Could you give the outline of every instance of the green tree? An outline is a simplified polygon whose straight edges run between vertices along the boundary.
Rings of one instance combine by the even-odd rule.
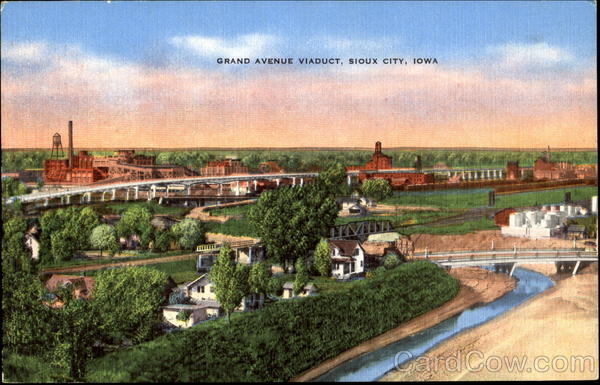
[[[298,259],[295,264],[296,272],[293,289],[295,295],[297,295],[303,290],[304,286],[308,283],[309,277],[308,273],[308,269],[304,260],[302,259]]]
[[[343,183],[344,170],[334,166],[333,171],[327,171],[318,177],[314,184],[293,187],[283,186],[275,190],[263,193],[256,204],[252,207],[249,213],[250,222],[255,226],[269,258],[286,265],[293,265],[298,258],[306,258],[309,252],[314,249],[319,240],[327,235],[337,216],[338,208],[335,198],[340,183]]]
[[[155,251],[164,252],[168,251],[171,245],[171,241],[175,241],[175,235],[171,231],[167,230],[162,230],[164,231],[159,232],[155,240],[153,247]]]
[[[196,220],[189,218],[187,218],[176,224],[171,228],[171,230],[175,236],[178,244],[181,249],[187,250],[191,250],[204,241],[204,233],[201,224]]]
[[[86,364],[92,357],[92,347],[98,336],[96,325],[99,317],[92,303],[89,301],[73,299],[73,288],[71,287],[69,291],[69,295],[64,296],[65,305],[56,314],[55,328],[57,329],[54,336],[56,343],[52,352],[52,359],[57,366],[69,371],[70,375],[73,380],[79,381],[84,378]]]
[[[25,248],[25,232],[27,228],[27,224],[24,218],[16,216],[4,221],[3,226],[2,249],[2,270],[3,274],[10,272],[22,271],[27,272],[32,272],[32,263],[29,251]]]
[[[361,189],[364,195],[375,200],[380,201],[389,197],[392,195],[392,190],[390,185],[388,181],[384,179],[368,179],[363,182]]]
[[[321,239],[317,245],[314,252],[314,264],[319,274],[326,277],[330,275],[331,261],[330,252],[328,244],[326,239]]]
[[[115,231],[113,227],[106,224],[96,226],[91,233],[90,238],[90,243],[92,247],[100,249],[100,256],[102,256],[103,250],[109,250],[110,256],[113,256],[119,248],[119,245],[116,240],[115,235]]]
[[[383,265],[387,270],[392,269],[396,267],[400,264],[400,260],[398,256],[398,255],[390,253],[384,256],[383,261]]]
[[[250,269],[248,281],[249,291],[254,294],[265,294],[269,292],[270,269],[268,265],[264,262],[259,262],[253,264]]]
[[[11,177],[2,178],[2,198],[7,198],[12,196],[23,195],[27,193],[27,187],[22,183],[15,179]]]
[[[51,234],[51,253],[53,257],[55,262],[66,261],[72,259],[74,252],[75,254],[76,248],[75,250],[76,245],[72,238],[70,233],[66,231],[59,231]]]
[[[177,320],[187,322],[189,319],[191,315],[191,312],[188,310],[183,310],[179,312],[178,312],[176,316],[176,318]]]
[[[152,218],[152,214],[147,208],[136,205],[126,210],[119,221],[115,226],[115,230],[118,237],[128,237],[134,234],[140,236],[142,247],[147,247],[154,236],[154,231],[150,222]]]
[[[93,295],[91,300],[100,315],[97,326],[103,339],[112,343],[119,343],[126,339],[136,342],[142,342],[152,337],[156,326],[160,321],[158,310],[165,299],[164,294],[168,276],[164,272],[144,267],[125,267],[125,268],[105,270],[97,274]]]
[[[230,314],[237,308],[247,292],[246,288],[247,282],[243,282],[244,271],[237,266],[231,256],[231,249],[227,243],[221,249],[209,273],[209,278],[215,286],[215,293],[218,301],[225,312],[230,323]]]

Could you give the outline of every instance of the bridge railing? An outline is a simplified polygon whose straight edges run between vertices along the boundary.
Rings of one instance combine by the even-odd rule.
[[[519,253],[531,253],[566,252],[585,251],[585,248],[531,248],[527,249],[515,248],[510,249],[495,249],[473,250],[462,250],[442,252],[431,252],[427,251],[414,253],[415,256],[427,256],[431,257],[440,256],[457,255],[455,256],[476,254],[481,255],[499,255]]]

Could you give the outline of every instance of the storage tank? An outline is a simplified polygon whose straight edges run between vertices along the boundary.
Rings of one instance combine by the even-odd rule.
[[[531,226],[535,225],[538,221],[537,220],[538,216],[536,211],[529,211],[525,213],[525,215],[527,219],[527,223]]]
[[[549,228],[553,228],[557,226],[559,221],[559,217],[556,215],[552,213],[547,213],[544,217],[547,223]]]
[[[598,212],[597,207],[597,196],[593,196],[591,199],[591,211],[592,213],[596,213]]]
[[[559,210],[563,212],[568,212],[567,209],[568,211],[567,207],[569,206],[564,205],[560,205],[560,206]]]
[[[516,220],[518,213],[511,213],[509,216],[509,227],[519,227],[516,224]]]
[[[540,224],[539,222],[539,227],[543,228],[547,228],[551,227],[549,225],[549,221],[545,219],[541,219]]]

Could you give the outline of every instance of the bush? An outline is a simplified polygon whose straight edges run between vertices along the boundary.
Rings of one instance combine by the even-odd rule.
[[[396,267],[400,264],[400,258],[395,254],[389,253],[391,254],[386,254],[383,259],[383,265],[387,270],[392,269]]]
[[[176,334],[169,334],[127,350],[110,354],[89,363],[86,380],[92,382],[116,381],[187,382],[210,381],[286,381],[315,365],[444,303],[455,296],[459,287],[458,282],[438,267],[425,260],[405,264],[368,280],[359,281],[344,291],[273,303],[258,311],[233,314],[230,325],[223,318],[196,326]]]

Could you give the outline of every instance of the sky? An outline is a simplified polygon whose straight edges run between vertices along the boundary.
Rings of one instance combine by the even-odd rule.
[[[332,2],[10,2],[1,4],[1,148],[49,148],[55,131],[66,137],[67,121],[74,120],[75,146],[82,148],[118,147],[165,148],[221,147],[371,147],[378,139],[386,147],[407,147],[584,148],[597,147],[596,7],[590,2]],[[339,64],[299,64],[299,58],[339,58]],[[293,58],[294,64],[253,64],[257,58]],[[218,58],[249,58],[251,64],[218,64]],[[378,64],[350,64],[350,58],[377,58]],[[435,64],[415,64],[412,58],[436,58]],[[403,58],[403,64],[383,64],[384,58]]]

